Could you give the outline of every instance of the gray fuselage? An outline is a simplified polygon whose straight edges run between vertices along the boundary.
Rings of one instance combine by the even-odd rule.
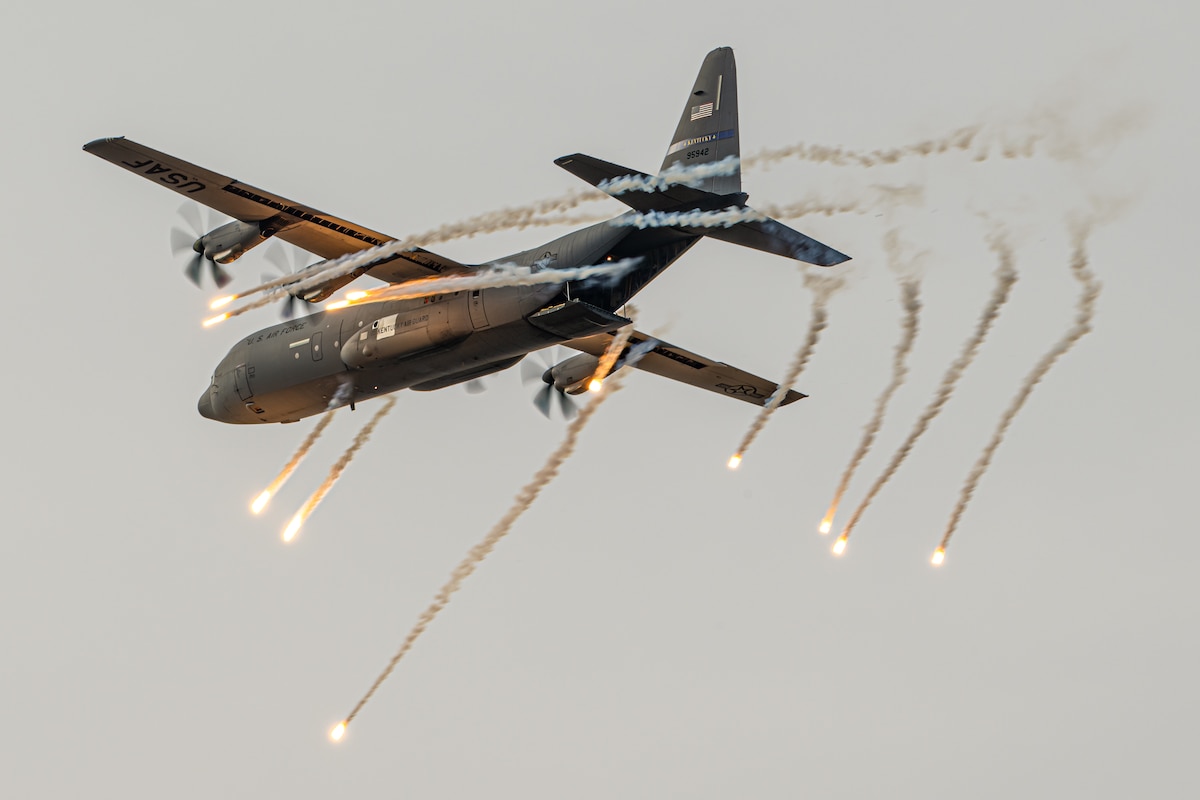
[[[664,229],[638,230],[603,222],[495,262],[536,269],[573,267],[626,258],[640,258],[635,268],[614,282],[591,281],[467,290],[423,298],[355,305],[335,311],[325,311],[267,328],[243,339],[222,359],[197,407],[206,418],[235,424],[289,422],[405,388],[428,392],[511,367],[529,353],[570,339],[527,322],[533,313],[571,299],[614,312],[701,238],[696,233]]]

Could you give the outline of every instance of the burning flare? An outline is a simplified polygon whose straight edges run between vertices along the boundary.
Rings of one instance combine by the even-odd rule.
[[[945,557],[945,549],[939,546],[932,555],[931,560],[931,564],[935,566],[939,566],[943,564]]]
[[[347,725],[346,721],[341,721],[331,729],[329,736],[332,741],[337,742],[343,738],[347,729]]]
[[[268,503],[272,495],[271,490],[267,489],[262,491],[252,503],[251,508],[252,512],[257,515],[261,513]]]
[[[832,549],[833,554],[840,557],[845,551],[847,544],[847,538],[845,534],[842,534],[836,541]]]
[[[282,534],[282,540],[286,543],[290,543],[294,538],[308,515],[311,511],[306,512],[307,504],[306,506],[296,513],[285,529]]]
[[[742,462],[742,457],[740,453],[739,454],[735,454],[728,459],[727,466],[729,470],[737,470]]]
[[[206,319],[202,322],[203,327],[210,327],[230,318],[230,313],[222,313],[222,314]]]
[[[215,310],[223,307],[238,299],[239,295],[236,294],[217,298],[210,303],[210,309]]]
[[[833,512],[831,511],[821,522],[819,526],[819,532],[823,535],[830,533],[833,523]]]

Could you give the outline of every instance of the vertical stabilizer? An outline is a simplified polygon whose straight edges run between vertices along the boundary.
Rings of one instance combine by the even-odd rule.
[[[670,146],[662,165],[662,171],[677,165],[683,167],[716,162],[731,156],[739,156],[736,68],[733,50],[727,46],[712,51],[706,56],[684,108]],[[732,175],[708,178],[696,187],[720,195],[741,192],[740,169]]]

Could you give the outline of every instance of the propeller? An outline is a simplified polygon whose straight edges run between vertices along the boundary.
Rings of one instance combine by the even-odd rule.
[[[265,258],[279,271],[277,275],[266,274],[262,276],[263,283],[276,279],[281,275],[286,276],[296,274],[304,268],[308,257],[304,251],[296,247],[287,248],[291,251],[291,264],[288,263],[288,258],[279,242],[275,241],[266,249]],[[310,305],[289,292],[284,300],[281,315],[284,319],[291,319],[295,314],[297,303],[306,306]]]
[[[185,266],[185,275],[197,286],[201,285],[204,263],[209,263],[212,277],[218,288],[223,288],[232,280],[232,276],[213,260],[205,256],[202,249],[197,249],[206,232],[198,206],[192,203],[185,203],[179,210],[179,214],[191,229],[192,234],[180,227],[171,228],[170,235],[172,253],[177,256],[190,251],[192,255]],[[209,211],[209,231],[217,226],[216,213]]]
[[[555,386],[550,370],[556,361],[543,350],[537,353],[546,366],[542,368],[528,358],[521,361],[522,382],[527,384],[540,380],[544,385],[535,392],[533,403],[544,416],[550,417],[554,396],[557,395],[560,412],[565,419],[573,419],[578,413],[577,403],[561,389]]]

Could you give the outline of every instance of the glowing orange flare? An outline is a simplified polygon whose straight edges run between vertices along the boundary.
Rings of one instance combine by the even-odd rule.
[[[935,550],[935,551],[931,558],[932,565],[939,566],[943,564],[945,557],[945,552],[944,548],[940,547]]]
[[[363,299],[368,296],[368,291],[355,291],[347,293],[346,298],[347,301],[351,302]]]
[[[204,327],[209,327],[230,318],[228,313],[224,313],[207,319],[202,322]]]
[[[342,721],[337,724],[330,732],[329,736],[332,741],[336,742],[341,740],[346,732],[347,726],[346,722]]]
[[[819,526],[819,531],[822,535],[826,535],[831,531],[833,522],[832,514],[825,517],[821,522]]]
[[[588,390],[593,393],[597,393],[601,391],[603,384],[601,380],[596,379],[592,379],[588,386]]]
[[[229,304],[238,298],[238,295],[233,295],[221,297],[214,300],[210,303],[210,309],[215,310]]]
[[[727,467],[731,470],[736,470],[740,465],[743,457],[739,454],[733,454],[727,463]]]
[[[348,300],[342,300],[325,305],[325,311],[333,311],[348,307],[350,304]]]
[[[845,551],[847,543],[847,538],[843,535],[837,539],[833,547],[832,551],[834,555],[841,556]]]
[[[282,534],[283,541],[289,543],[292,541],[305,520],[303,509],[295,515]]]
[[[266,506],[272,495],[270,489],[262,491],[253,502],[251,506],[251,509],[254,514],[259,514]]]

